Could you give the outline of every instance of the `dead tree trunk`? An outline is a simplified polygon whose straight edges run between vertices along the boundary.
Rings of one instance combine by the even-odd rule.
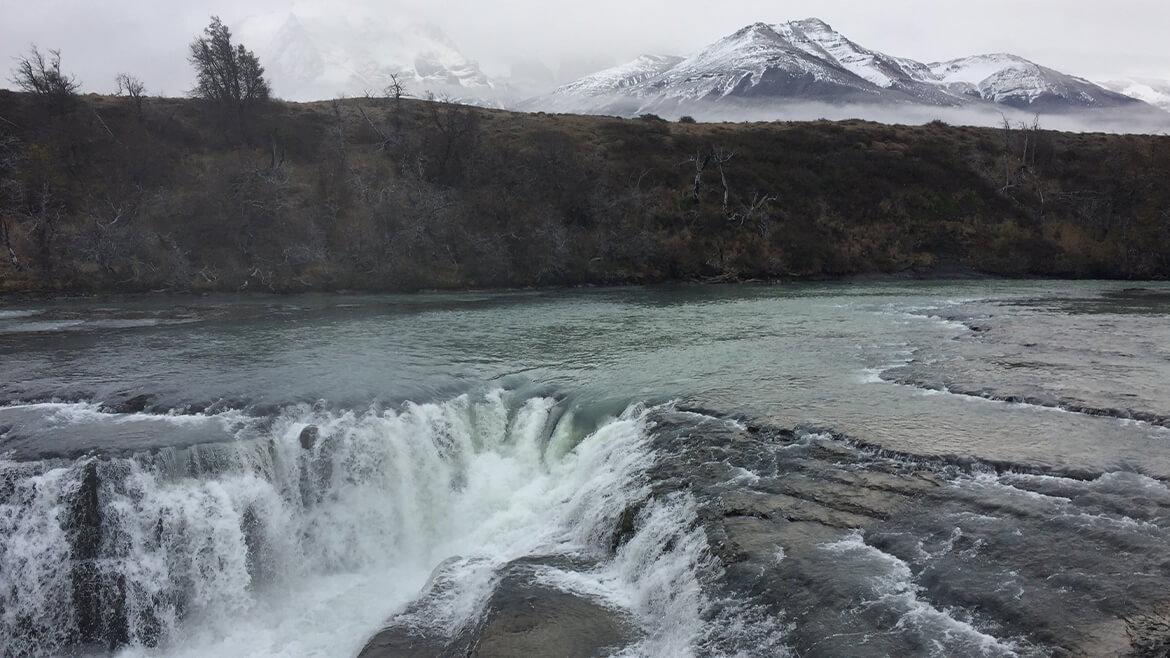
[[[696,171],[695,170],[694,184],[692,198],[694,202],[698,203],[702,182],[702,175],[704,170],[711,158],[710,154],[703,156],[700,151],[696,151],[695,155],[688,159],[688,162],[694,163]]]
[[[13,267],[18,271],[22,270],[22,266],[11,242],[10,227],[9,222],[7,217],[0,215],[0,235],[3,239],[5,247],[9,255]]]
[[[724,165],[729,162],[735,156],[734,152],[725,152],[722,148],[712,149],[711,157],[715,162],[719,172],[723,190],[722,206],[724,215],[729,216],[729,188],[725,174]]]

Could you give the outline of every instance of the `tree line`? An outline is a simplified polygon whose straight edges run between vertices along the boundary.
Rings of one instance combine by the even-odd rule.
[[[218,16],[212,16],[209,25],[190,43],[188,59],[195,69],[196,83],[190,93],[192,97],[202,99],[242,115],[268,101],[271,95],[271,88],[256,54],[241,44],[233,43],[231,31]],[[66,107],[81,87],[75,76],[61,71],[61,50],[51,49],[45,54],[33,43],[26,54],[18,56],[11,78],[17,89],[35,95],[57,109]],[[115,76],[116,94],[130,97],[139,109],[147,87],[139,78],[129,73],[120,73]]]

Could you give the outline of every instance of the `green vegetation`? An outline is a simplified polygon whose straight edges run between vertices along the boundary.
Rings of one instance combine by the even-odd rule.
[[[37,94],[0,92],[0,290],[384,290],[836,276],[876,272],[936,276],[971,270],[995,275],[1132,278],[1165,278],[1170,272],[1170,139],[1166,137],[1055,133],[1034,126],[958,127],[937,122],[919,127],[843,122],[720,124],[514,113],[391,96],[304,104],[272,102],[229,114],[210,101],[143,97],[140,88],[122,97],[80,96],[65,105]]]
[[[230,31],[217,16],[213,16],[202,37],[196,38],[189,46],[189,62],[194,66],[197,76],[197,84],[191,95],[204,99],[241,115],[269,100],[271,92],[268,82],[263,78],[264,70],[255,54],[240,44],[233,44]]]

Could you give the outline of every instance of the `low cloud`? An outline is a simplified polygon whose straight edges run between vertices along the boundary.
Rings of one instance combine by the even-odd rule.
[[[65,67],[76,73],[87,91],[111,91],[115,74],[124,71],[141,76],[152,92],[178,95],[191,86],[193,77],[185,57],[186,46],[215,13],[233,26],[257,15],[328,11],[388,25],[422,21],[434,23],[448,33],[463,53],[491,76],[507,76],[516,63],[538,60],[551,70],[579,73],[580,63],[616,64],[644,53],[688,55],[747,24],[758,21],[781,22],[817,15],[863,46],[923,61],[936,61],[984,52],[1009,51],[1072,74],[1093,79],[1170,75],[1170,54],[1164,46],[1170,19],[1163,0],[1127,0],[1121,3],[1068,0],[1059,4],[990,0],[976,4],[945,3],[927,8],[913,0],[889,0],[880,4],[856,0],[794,0],[780,4],[767,0],[744,0],[722,4],[689,0],[599,0],[589,3],[551,3],[521,0],[504,4],[467,0],[364,0],[323,4],[322,0],[180,0],[164,3],[141,0],[114,0],[98,3],[75,0],[45,0],[39,3],[7,3],[0,29],[1,56],[15,57],[35,41],[41,48],[61,48]]]

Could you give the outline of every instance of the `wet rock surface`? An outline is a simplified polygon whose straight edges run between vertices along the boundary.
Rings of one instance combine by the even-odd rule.
[[[876,655],[969,655],[977,647],[976,655],[1161,655],[1169,641],[1162,599],[1167,563],[1162,547],[1170,535],[1170,499],[1164,486],[1136,475],[1027,472],[1028,466],[892,453],[838,436],[733,424],[684,412],[662,414],[655,432],[655,448],[663,457],[650,476],[655,496],[686,489],[699,501],[699,518],[722,570],[709,584],[713,597],[735,598],[790,626],[786,643],[802,656]],[[1131,490],[1139,486],[1150,496],[1134,511]],[[1124,555],[1127,563],[1122,570],[1111,556]],[[1110,624],[1118,633],[1095,632]]]
[[[148,409],[155,402],[155,396],[148,394],[141,394],[135,396],[122,399],[104,404],[101,407],[102,412],[123,414],[140,413]]]
[[[706,634],[695,643],[700,655],[770,656],[793,650],[802,656],[902,655],[1016,655],[1025,656],[1164,655],[1170,640],[1163,601],[1166,573],[1165,543],[1170,535],[1170,490],[1137,474],[1063,474],[1000,463],[898,454],[840,436],[735,422],[683,409],[655,413],[651,440],[657,459],[648,473],[649,497],[618,515],[608,549],[615,554],[640,531],[652,501],[687,495],[696,503],[696,525],[706,537],[712,564],[704,580]],[[588,559],[562,556],[520,559],[502,566],[473,626],[455,631],[427,628],[411,621],[424,618],[427,601],[445,592],[440,567],[428,592],[367,644],[361,657],[412,656],[609,655],[638,641],[639,633],[628,614],[576,593],[559,590],[535,577],[542,568],[587,571],[609,556]],[[782,645],[750,639],[764,628],[785,630]],[[1149,497],[1135,501],[1131,492],[1140,486]],[[755,630],[742,621],[748,618],[762,620]],[[1125,555],[1126,567],[1119,571],[1116,555]]]
[[[591,562],[560,556],[522,558],[503,565],[497,572],[498,580],[476,623],[452,636],[444,634],[442,629],[424,627],[411,623],[412,617],[428,605],[427,597],[441,596],[445,587],[440,575],[432,579],[431,591],[369,641],[359,655],[363,658],[418,658],[439,656],[489,658],[554,655],[569,658],[583,658],[613,654],[635,642],[640,633],[626,614],[582,595],[564,591],[539,581],[539,570],[549,568],[560,570],[588,569]]]
[[[320,437],[320,433],[319,428],[313,425],[308,425],[300,433],[298,439],[299,444],[302,450],[310,451],[313,449]]]
[[[1131,655],[1140,658],[1150,658],[1170,656],[1170,602],[1164,602],[1143,612],[1132,615],[1125,619],[1127,635],[1131,643],[1132,649]]]
[[[855,529],[869,528],[933,492],[941,483],[930,471],[893,462],[867,464],[869,470],[861,472],[841,463],[843,457],[857,458],[857,453],[828,439],[812,439],[791,431],[765,427],[736,427],[728,422],[683,411],[662,416],[656,431],[656,451],[671,456],[661,460],[651,477],[656,495],[665,495],[672,490],[687,489],[700,502],[700,518],[714,555],[722,566],[721,577],[713,582],[716,597],[737,597],[766,616],[792,623],[788,642],[804,655],[816,654],[817,643],[839,622],[822,613],[831,606],[839,608],[846,592],[834,591],[830,578],[818,581],[817,574],[826,572],[817,553],[821,546],[844,539]]]
[[[1044,305],[1057,312],[1038,316],[1018,309],[1030,309],[1036,300],[1025,300],[984,309],[986,313],[970,311],[946,314],[940,318],[966,327],[969,331],[951,341],[917,353],[906,365],[885,370],[881,376],[889,381],[926,389],[1003,402],[1028,404],[1088,415],[1141,421],[1170,428],[1170,414],[1159,385],[1170,376],[1170,355],[1164,341],[1166,333],[1160,318],[1170,307],[1166,293],[1138,288],[1103,294],[1099,299],[1045,299]],[[1118,315],[1121,308],[1133,315]]]

